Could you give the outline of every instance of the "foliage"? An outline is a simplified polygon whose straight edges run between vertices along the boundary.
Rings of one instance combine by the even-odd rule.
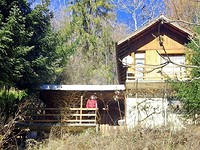
[[[90,130],[86,130],[85,132],[78,134],[63,133],[62,129],[62,136],[59,138],[50,137],[47,141],[43,143],[31,140],[26,142],[28,146],[27,149],[36,150],[60,149],[65,149],[72,150],[76,149],[87,150],[98,150],[102,149],[107,150],[114,149],[118,150],[122,149],[131,150],[187,150],[189,149],[194,150],[199,149],[200,144],[199,141],[200,136],[199,131],[199,126],[192,127],[179,131],[174,132],[167,128],[149,129],[136,128],[127,130],[128,129],[123,129],[120,131],[116,129],[110,130],[106,133],[97,133]]]
[[[65,57],[67,52],[64,52],[62,47],[63,41],[59,40],[59,36],[57,32],[53,30],[51,25],[52,13],[48,8],[49,4],[49,0],[43,0],[41,3],[34,6],[26,0],[0,0],[0,71],[0,115],[2,124],[7,123],[10,119],[14,118],[19,102],[30,93],[35,92],[41,84],[50,83],[54,81],[57,74],[61,72],[64,65],[66,61]]]
[[[98,1],[82,0],[84,1],[69,1],[70,4],[67,10],[70,15],[69,22],[66,23],[65,29],[65,33],[66,37],[72,37],[67,42],[67,47],[73,51],[71,51],[73,55],[69,58],[69,62],[64,72],[60,77],[66,81],[62,81],[62,83],[73,84],[109,84],[114,83],[116,71],[115,70],[115,54],[114,43],[112,39],[111,34],[112,28],[110,22],[113,18],[113,7],[109,1],[102,0]]]
[[[36,89],[39,85],[44,83],[51,82],[56,73],[56,70],[60,68],[62,60],[62,51],[56,48],[59,43],[58,34],[54,33],[51,27],[51,23],[52,13],[48,10],[49,0],[42,1],[44,3],[36,5],[33,9],[31,6],[26,0],[13,0],[9,1],[5,0],[1,0],[0,3],[0,54],[0,82],[3,86],[6,85],[17,87],[21,89]]]
[[[184,82],[182,82],[174,84],[174,87],[177,91],[177,96],[184,102],[187,112],[191,113],[195,113],[199,112],[200,108],[200,69],[198,68],[187,68],[189,69],[192,80]],[[189,55],[188,53],[188,58],[191,65],[199,67],[200,65],[200,47],[199,49],[200,43],[200,28],[196,28],[195,30],[197,34],[193,41],[192,41],[187,45],[190,50],[192,51]]]
[[[12,88],[8,90],[6,89],[1,89],[0,92],[0,112],[1,112],[0,116],[1,120],[0,118],[2,124],[4,124],[8,123],[9,119],[12,119],[15,115],[16,112],[18,108],[18,104],[27,96],[26,92],[24,91],[17,90],[13,88]]]

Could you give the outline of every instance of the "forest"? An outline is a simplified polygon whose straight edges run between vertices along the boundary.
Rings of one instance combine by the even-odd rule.
[[[116,42],[129,35],[150,21],[162,14],[184,27],[189,29],[196,34],[187,46],[192,50],[192,55],[188,55],[191,65],[192,79],[187,82],[181,82],[175,85],[176,91],[176,96],[182,99],[187,108],[188,113],[194,109],[198,111],[200,110],[200,32],[200,0],[100,0],[80,0],[76,1],[70,0],[66,1],[46,0],[30,1],[32,0],[0,0],[0,121],[0,148],[4,149],[9,143],[14,135],[14,121],[18,120],[23,109],[25,107],[31,103],[36,103],[39,87],[44,84],[64,84],[71,85],[75,84],[88,85],[101,85],[118,84],[116,64]],[[181,144],[167,141],[163,145],[172,146],[166,149],[176,149],[176,145],[181,149]],[[131,140],[135,143],[142,140],[139,130],[133,132],[138,136]],[[162,144],[158,145],[154,143],[145,149],[160,149]],[[112,142],[108,147],[112,149],[122,149],[121,145],[116,145]],[[161,131],[147,131],[150,138],[154,138],[151,132],[156,132],[156,136],[162,135]],[[168,140],[176,139],[176,135],[166,132]],[[92,131],[89,131],[75,138],[80,140]],[[106,142],[102,136],[99,141],[103,141],[103,144],[95,149],[101,149]],[[189,137],[180,137],[176,142],[183,142]],[[90,142],[84,149],[93,149]],[[122,134],[123,142],[128,139]],[[112,135],[115,140],[120,135]],[[193,135],[200,139],[200,135]],[[126,149],[132,149],[129,145]],[[144,140],[149,137],[143,136]],[[98,141],[95,136],[88,138],[94,138]],[[139,146],[135,149],[142,149]],[[195,144],[193,149],[197,148]],[[80,149],[79,145],[75,145]],[[117,142],[120,142],[118,138]]]

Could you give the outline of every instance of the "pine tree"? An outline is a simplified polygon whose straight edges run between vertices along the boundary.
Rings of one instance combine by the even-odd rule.
[[[113,12],[113,7],[109,1],[101,0],[96,1],[96,0],[83,0],[79,1],[72,1],[70,7],[68,7],[68,12],[70,12],[71,16],[70,26],[69,26],[73,43],[76,43],[75,51],[73,56],[71,56],[69,64],[66,69],[67,79],[65,83],[74,84],[110,84],[115,82],[115,76],[116,72],[115,67],[115,56],[114,43],[111,36],[112,27],[110,22],[114,19]]]
[[[7,16],[2,16],[5,14],[1,13],[1,17],[0,38],[0,68],[1,72],[0,75],[0,79],[2,83],[7,84],[11,86],[18,81],[21,76],[21,73],[23,69],[23,64],[27,62],[26,61],[22,56],[26,55],[28,51],[32,50],[30,49],[32,48],[27,45],[27,41],[30,35],[26,32],[25,27],[25,18],[17,5],[13,2]]]
[[[52,30],[51,23],[52,13],[48,10],[49,0],[44,1],[33,8],[31,8],[30,4],[25,0],[1,0],[0,3],[0,43],[0,83],[3,85],[7,85],[16,87],[22,89],[35,89],[41,84],[52,82],[58,68],[60,68],[62,60],[62,54],[61,50],[58,51],[57,47],[59,42],[57,34]]]
[[[25,96],[26,98],[28,92],[32,94],[41,84],[48,83],[53,83],[55,77],[62,67],[64,60],[66,61],[63,56],[66,55],[62,50],[61,46],[62,42],[58,39],[58,33],[54,32],[51,26],[51,22],[52,14],[48,8],[49,4],[49,0],[44,0],[43,3],[39,4],[34,7],[29,3],[25,0],[0,0],[0,106],[0,114],[1,122],[7,123],[17,109],[18,104]],[[20,99],[19,92],[22,92],[22,96]]]

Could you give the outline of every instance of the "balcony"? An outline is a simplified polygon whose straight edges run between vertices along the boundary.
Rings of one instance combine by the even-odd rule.
[[[156,68],[151,66],[147,66],[143,65],[144,66],[136,66],[128,69],[126,76],[126,87],[129,88],[133,89],[144,88],[164,88],[162,87],[166,86],[166,81],[168,80],[181,81],[185,81],[189,79],[189,75],[185,68],[186,67],[174,66],[167,66],[160,68]]]

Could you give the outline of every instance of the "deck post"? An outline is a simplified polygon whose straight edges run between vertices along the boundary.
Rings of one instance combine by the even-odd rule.
[[[82,123],[82,114],[83,102],[83,96],[81,96],[81,100],[80,109],[80,123]]]

